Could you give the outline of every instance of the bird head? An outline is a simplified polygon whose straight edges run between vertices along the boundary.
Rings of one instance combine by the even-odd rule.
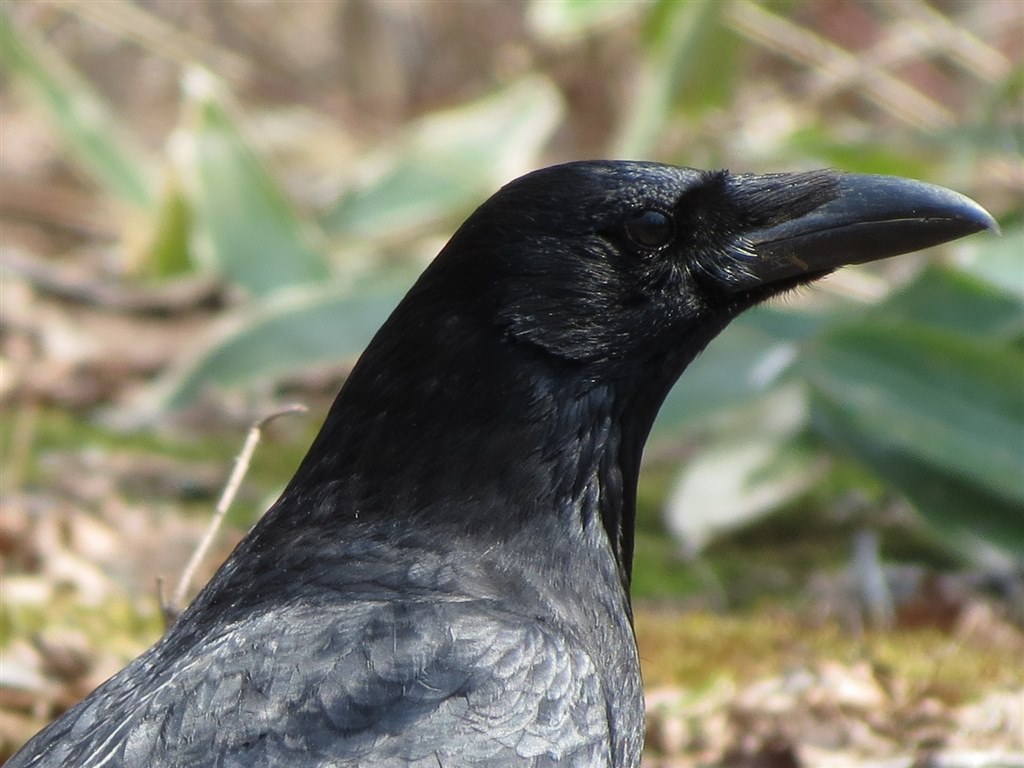
[[[916,250],[996,226],[991,216],[970,199],[943,188],[896,177],[843,174],[827,170],[760,175],[710,172],[653,163],[602,161],[569,163],[540,170],[513,181],[484,203],[456,234],[420,283],[438,293],[436,301],[467,310],[502,329],[509,339],[527,343],[596,377],[628,375],[647,363],[677,358],[671,352],[703,337],[700,347],[741,311],[772,296],[825,275],[844,264],[861,263]]]

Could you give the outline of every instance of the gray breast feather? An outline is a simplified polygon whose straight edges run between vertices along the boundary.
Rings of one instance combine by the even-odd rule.
[[[115,677],[53,728],[40,734],[35,757],[22,765],[97,768],[271,767],[424,766],[609,766],[612,736],[601,684],[591,657],[544,623],[514,618],[481,601],[370,603],[318,614],[296,607],[264,613],[222,628],[218,636],[197,639],[189,648],[156,646]],[[134,694],[129,683],[146,692]]]

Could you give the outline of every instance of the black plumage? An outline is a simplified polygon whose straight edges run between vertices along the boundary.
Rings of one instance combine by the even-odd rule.
[[[759,176],[700,171],[648,163],[585,162],[544,169],[508,184],[470,217],[406,296],[359,360],[290,485],[159,643],[31,740],[9,766],[132,766],[637,766],[642,745],[644,704],[629,603],[636,487],[642,448],[663,398],[690,361],[736,314],[765,299],[847,263],[893,255],[995,226],[983,209],[955,193],[907,180],[819,172]]]

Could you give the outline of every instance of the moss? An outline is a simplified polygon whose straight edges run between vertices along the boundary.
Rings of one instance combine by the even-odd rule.
[[[884,633],[851,634],[834,621],[813,625],[778,606],[725,616],[702,612],[678,613],[639,607],[635,619],[646,687],[669,686],[702,689],[725,677],[740,685],[796,667],[807,667],[824,660],[837,660],[850,664],[867,661],[887,677],[905,681],[910,692],[929,693],[951,704],[966,701],[992,687],[1024,686],[1024,667],[1007,663],[1007,659],[1024,651],[1024,635],[1008,638],[979,632],[958,640],[934,628],[900,629]]]

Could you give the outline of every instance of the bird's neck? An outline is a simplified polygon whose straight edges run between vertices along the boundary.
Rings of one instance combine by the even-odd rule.
[[[449,343],[396,344],[393,349],[372,346],[350,377],[285,496],[292,514],[309,515],[303,524],[329,527],[348,537],[366,526],[392,525],[473,537],[505,547],[536,545],[539,536],[557,559],[560,540],[576,536],[612,555],[619,580],[627,587],[631,569],[637,476],[641,450],[658,403],[645,408],[632,399],[623,403],[619,388],[568,374],[563,365],[508,339],[493,338],[472,350]]]

